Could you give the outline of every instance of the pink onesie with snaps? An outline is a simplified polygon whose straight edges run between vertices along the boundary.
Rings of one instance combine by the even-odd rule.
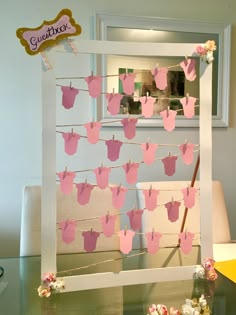
[[[65,109],[69,109],[73,107],[74,105],[75,100],[76,96],[79,92],[79,90],[75,88],[66,86],[62,86],[61,88],[62,94],[62,104]]]
[[[64,141],[64,147],[65,151],[68,155],[72,155],[76,153],[78,144],[78,140],[80,139],[80,135],[76,133],[62,133],[62,134]]]
[[[88,203],[89,201],[91,192],[94,187],[94,186],[88,183],[78,183],[80,184],[76,184],[77,192],[77,200],[79,204],[84,205]]]
[[[186,143],[181,145],[180,144],[179,148],[181,152],[181,156],[183,161],[186,165],[190,165],[193,161],[194,157],[194,151],[195,145],[191,143]]]
[[[190,59],[185,60],[180,63],[180,65],[182,68],[185,74],[186,79],[189,81],[194,81],[196,77],[195,64],[196,64],[195,59],[194,59],[188,58]]]
[[[63,171],[63,172],[56,173],[60,179],[60,188],[62,192],[66,194],[70,194],[72,192],[73,188],[73,182],[76,175],[74,172]]]
[[[121,141],[117,140],[114,140],[113,139],[105,141],[105,143],[107,146],[107,156],[110,161],[115,161],[119,159],[120,149],[123,143]]]
[[[162,159],[162,160],[164,167],[165,173],[167,176],[171,176],[174,175],[176,168],[176,164],[177,156],[168,156]]]
[[[100,216],[100,221],[102,225],[103,233],[106,237],[111,237],[115,232],[115,222],[117,218],[117,216],[115,215],[105,215],[101,217]]]
[[[108,111],[109,111],[111,115],[115,115],[119,113],[120,111],[120,103],[123,96],[124,95],[119,94],[115,94],[111,93],[110,94],[106,94],[106,98],[108,103]]]
[[[86,231],[81,233],[84,238],[84,247],[85,251],[90,252],[94,251],[96,248],[97,239],[100,235],[100,233],[95,231]]]
[[[65,221],[61,222],[60,221],[59,225],[61,229],[62,233],[62,238],[63,242],[67,243],[68,244],[74,241],[75,237],[75,235],[77,223],[76,221],[68,220]]]
[[[181,103],[183,107],[184,115],[187,118],[192,118],[194,116],[195,112],[195,105],[196,99],[197,98],[193,97],[188,96],[190,97],[185,97],[181,99],[180,100]]]
[[[176,201],[173,201],[166,203],[165,206],[167,210],[168,214],[168,217],[169,221],[174,222],[178,220],[179,216],[179,208],[181,204],[180,202]]]
[[[138,173],[139,163],[131,163],[129,162],[122,166],[125,172],[126,178],[127,183],[131,184],[135,184],[137,181]]]
[[[119,186],[115,186],[110,188],[112,192],[112,205],[117,209],[119,209],[123,207],[125,199],[126,193],[129,190],[125,187]]]
[[[192,208],[195,204],[195,198],[197,190],[195,187],[190,187],[182,189],[182,191],[184,199],[184,204],[186,208]]]
[[[135,137],[136,131],[136,126],[138,119],[134,118],[125,118],[121,120],[121,124],[123,125],[124,134],[127,139],[131,139]]]
[[[122,230],[118,232],[118,235],[120,239],[120,251],[125,254],[128,254],[132,249],[132,244],[133,238],[135,234],[135,232],[130,230]]]
[[[160,116],[162,117],[163,121],[164,129],[168,131],[169,132],[170,132],[175,129],[175,123],[176,113],[177,115],[176,111],[170,110],[165,110],[160,112]]]
[[[89,143],[94,144],[99,140],[99,135],[101,127],[101,123],[97,122],[90,122],[85,124],[84,125],[85,129],[86,127],[87,133],[87,138]]]
[[[146,143],[142,143],[141,145],[143,156],[143,160],[145,164],[149,164],[149,165],[153,163],[155,159],[155,153],[158,147],[158,144]]]
[[[136,75],[133,73],[128,73],[126,74],[120,74],[120,76],[119,77],[122,83],[123,90],[125,94],[130,95],[132,95],[134,92],[134,82]]]
[[[140,229],[142,226],[142,218],[143,210],[131,210],[127,212],[127,215],[129,218],[131,228],[136,231]]]
[[[187,254],[191,252],[192,248],[192,241],[194,237],[194,234],[190,232],[183,232],[179,234],[180,241],[180,245],[181,251],[185,254]]]
[[[90,96],[94,98],[98,97],[101,93],[101,89],[102,77],[100,76],[94,76],[92,75],[85,78],[86,83],[87,82],[89,93]]]
[[[153,189],[145,189],[147,190],[143,190],[143,194],[145,198],[145,208],[147,208],[147,210],[152,211],[157,207],[157,198],[159,194],[159,190]]]
[[[140,97],[139,100],[141,103],[142,111],[142,115],[147,118],[150,118],[153,114],[154,110],[154,106],[155,98],[154,98],[150,96],[142,96],[144,97]]]
[[[157,89],[164,90],[167,86],[167,80],[168,68],[153,68],[151,72],[154,77]]]
[[[160,238],[162,237],[162,234],[158,232],[148,232],[144,235],[146,236],[147,244],[147,249],[150,254],[156,254],[159,249]]]
[[[111,169],[106,167],[99,167],[95,169],[94,172],[96,176],[96,178],[97,186],[101,189],[105,189],[108,185],[109,180],[109,176]]]

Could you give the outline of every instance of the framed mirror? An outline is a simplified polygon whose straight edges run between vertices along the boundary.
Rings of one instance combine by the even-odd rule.
[[[99,56],[96,61],[97,72],[101,73],[106,79],[104,89],[107,93],[112,91],[124,95],[121,100],[119,114],[114,116],[109,113],[107,109],[107,104],[104,93],[98,101],[96,118],[104,122],[104,126],[121,126],[117,123],[117,119],[121,119],[128,114],[139,117],[139,121],[138,126],[144,127],[161,126],[161,121],[159,112],[167,107],[171,109],[177,110],[176,127],[195,127],[199,126],[199,109],[196,105],[195,115],[193,119],[184,120],[180,99],[188,94],[198,98],[199,94],[199,80],[194,80],[194,82],[190,82],[185,78],[183,69],[179,65],[182,60],[178,57],[173,57],[155,58],[149,57],[115,56],[110,55],[108,56]],[[131,42],[138,42],[173,43],[193,43],[203,43],[209,40],[214,40],[216,44],[217,48],[214,52],[212,88],[212,123],[213,127],[228,127],[230,64],[231,25],[207,23],[176,20],[171,19],[97,14],[95,26],[95,38],[101,40]],[[151,73],[152,67],[168,67],[168,87],[163,91],[156,89]],[[156,98],[153,115],[150,119],[141,117],[141,109],[139,98],[146,95],[150,95]],[[119,78],[121,73],[135,73],[135,91],[133,95],[128,96],[123,93],[121,82]]]

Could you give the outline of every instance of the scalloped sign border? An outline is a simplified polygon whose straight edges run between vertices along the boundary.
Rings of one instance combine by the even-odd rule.
[[[44,21],[39,27],[35,28],[21,28],[17,29],[16,34],[19,39],[21,43],[25,48],[26,52],[31,55],[35,55],[44,50],[48,47],[55,45],[60,41],[71,36],[79,35],[81,33],[82,29],[80,25],[76,23],[72,16],[72,12],[68,9],[63,9],[57,16],[54,20],[50,21]]]

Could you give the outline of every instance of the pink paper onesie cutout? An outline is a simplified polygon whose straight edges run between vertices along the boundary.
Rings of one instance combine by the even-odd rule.
[[[157,198],[159,194],[159,190],[153,189],[150,188],[150,189],[143,190],[143,194],[145,198],[145,208],[150,211],[153,211],[157,206]]]
[[[119,113],[120,111],[120,104],[121,100],[123,97],[124,96],[120,94],[116,94],[110,93],[111,94],[106,94],[106,98],[108,103],[108,111],[109,111],[111,115],[115,115]]]
[[[162,234],[158,232],[148,232],[144,235],[146,236],[147,244],[147,249],[150,254],[156,254],[159,249],[160,238],[162,237]]]
[[[169,132],[170,132],[175,129],[175,120],[177,112],[172,110],[165,110],[160,112],[160,116],[162,117],[164,126],[164,129],[168,131]]]
[[[76,96],[79,92],[79,90],[75,88],[66,86],[62,86],[61,88],[62,94],[62,104],[65,109],[69,109],[73,107],[74,105],[75,100]]]
[[[181,251],[185,254],[187,254],[191,252],[192,248],[192,241],[194,237],[194,234],[190,232],[183,232],[179,234],[180,241],[180,245]]]
[[[180,144],[179,148],[181,152],[181,156],[183,161],[186,165],[190,165],[193,161],[194,157],[194,151],[195,145],[191,143],[186,143],[181,145]]]
[[[62,234],[62,238],[63,242],[67,243],[68,244],[74,241],[75,237],[75,235],[77,223],[76,221],[68,220],[64,221],[59,223],[59,227],[61,228]]]
[[[168,68],[157,68],[157,67],[153,69],[152,70],[151,72],[154,77],[157,89],[164,90],[167,86],[167,80]]]
[[[57,173],[57,174],[60,180],[60,188],[62,192],[66,194],[70,194],[72,192],[73,188],[73,182],[76,175],[74,172],[64,171]]]
[[[134,92],[134,82],[136,75],[133,73],[123,73],[125,74],[120,74],[120,76],[119,77],[122,83],[123,90],[126,95],[132,95]]]
[[[119,209],[123,207],[125,199],[126,193],[129,190],[125,187],[119,186],[115,186],[110,188],[112,192],[112,205],[117,209]]]
[[[103,234],[107,237],[111,237],[115,232],[115,222],[117,218],[117,216],[115,215],[111,215],[107,214],[109,215],[105,215],[101,217],[100,216],[101,225],[102,223]]]
[[[153,114],[154,110],[154,106],[155,98],[154,98],[150,96],[142,96],[144,97],[140,97],[139,100],[141,103],[142,111],[142,115],[147,118],[150,118]]]
[[[127,212],[127,216],[129,217],[130,225],[133,230],[136,231],[140,229],[142,225],[142,218],[143,210],[131,210]]]
[[[104,189],[108,186],[109,178],[109,174],[111,170],[110,168],[104,167],[102,166],[97,168],[94,170],[95,176],[96,174],[96,179],[97,185],[100,189]]]
[[[115,161],[119,159],[120,149],[123,143],[121,141],[117,140],[114,140],[113,139],[105,141],[105,143],[107,146],[107,156],[110,161]]]
[[[80,184],[76,184],[77,192],[77,200],[79,204],[84,205],[88,203],[89,201],[91,192],[94,187],[94,186],[88,183],[78,183]]]
[[[176,164],[177,156],[168,156],[162,159],[162,160],[164,167],[165,173],[167,176],[171,176],[174,175],[176,168]]]
[[[181,204],[180,202],[176,201],[172,201],[167,203],[166,202],[165,206],[167,210],[168,214],[168,217],[169,221],[174,222],[176,222],[178,220],[179,216],[179,208]]]
[[[92,75],[85,78],[86,83],[87,82],[89,93],[90,96],[94,98],[98,97],[101,93],[101,89],[102,77],[100,76],[94,76]]]
[[[195,59],[188,58],[188,59],[181,62],[180,65],[182,68],[185,74],[185,76],[188,81],[194,81],[196,77],[195,66]]]
[[[184,115],[187,118],[192,118],[194,116],[195,112],[195,106],[196,98],[194,97],[188,96],[190,97],[185,97],[180,99],[180,101],[183,107]]]
[[[121,124],[123,125],[124,134],[127,139],[131,139],[135,137],[136,131],[136,126],[138,119],[134,118],[125,118],[121,120]]]
[[[142,143],[141,146],[143,155],[143,159],[144,163],[149,165],[153,163],[155,159],[155,153],[158,147],[158,144],[146,143]]]
[[[86,127],[87,133],[87,138],[88,142],[92,144],[96,144],[99,139],[99,135],[101,127],[101,123],[97,122],[91,122],[84,124],[85,129]]]
[[[100,235],[100,233],[95,231],[89,230],[91,231],[88,231],[82,232],[82,236],[84,237],[84,247],[85,251],[90,252],[94,251],[96,248],[97,239]]]
[[[72,133],[62,133],[62,134],[64,141],[64,148],[65,152],[69,155],[72,155],[76,153],[78,144],[78,140],[80,139],[80,135],[76,134],[78,133],[74,133],[70,132]]]
[[[138,173],[139,163],[133,163],[129,162],[125,164],[121,167],[123,168],[125,172],[126,178],[127,183],[131,184],[135,184],[137,181]]]
[[[195,205],[195,198],[197,190],[195,187],[190,187],[182,189],[182,191],[184,199],[184,203],[185,207],[190,209],[191,208]]]
[[[131,230],[122,230],[118,232],[118,235],[120,239],[120,251],[125,254],[128,254],[132,249],[132,241],[135,234],[135,232]]]

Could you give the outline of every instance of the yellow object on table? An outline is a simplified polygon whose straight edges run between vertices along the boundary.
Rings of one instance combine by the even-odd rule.
[[[232,259],[234,260],[221,261],[217,262],[214,263],[214,268],[219,272],[229,279],[236,283],[236,259]]]

